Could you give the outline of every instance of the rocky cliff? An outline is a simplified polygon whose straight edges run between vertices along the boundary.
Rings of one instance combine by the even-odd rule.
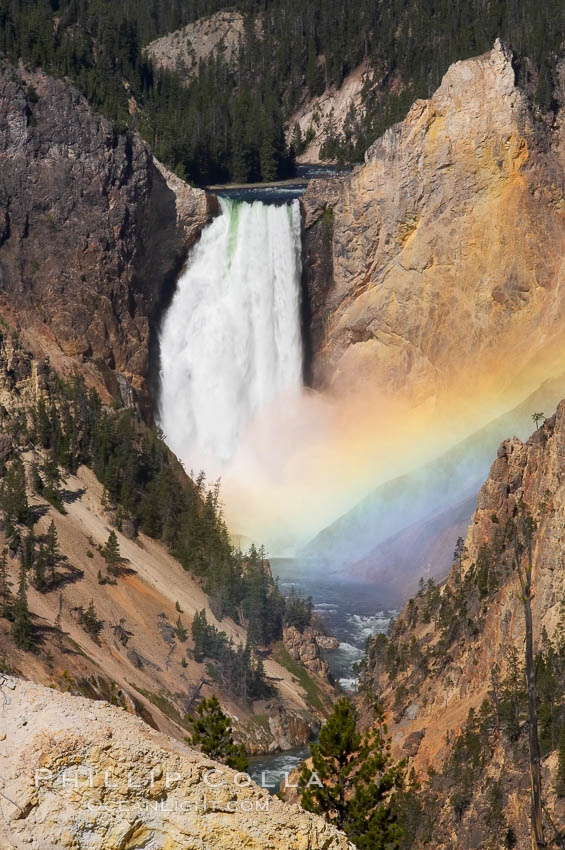
[[[288,145],[292,143],[296,125],[300,129],[301,137],[306,141],[306,147],[297,158],[298,162],[311,163],[323,161],[321,150],[327,137],[328,125],[333,128],[334,135],[342,136],[347,128],[348,119],[353,115],[364,114],[363,90],[374,83],[374,72],[365,61],[347,75],[339,87],[333,86],[326,88],[323,93],[305,101],[289,118],[286,136]]]
[[[2,815],[0,819],[0,847],[4,850],[20,850],[31,845],[46,850],[60,848],[103,850],[184,850],[190,848],[269,850],[346,850],[351,847],[345,836],[320,818],[268,795],[242,775],[207,759],[110,705],[61,694],[15,678],[1,679],[4,703],[0,725],[0,774],[2,778]]]
[[[563,329],[564,313],[562,256],[565,237],[564,176],[560,125],[550,128],[534,114],[525,95],[516,87],[511,55],[498,41],[490,53],[451,66],[431,100],[415,102],[404,121],[390,129],[367,152],[364,164],[332,186],[314,180],[303,198],[307,300],[312,319],[312,383],[339,394],[366,393],[450,416],[490,404],[489,414],[509,408],[538,386],[542,378],[564,371]]]
[[[490,672],[495,662],[503,672],[507,665],[510,644],[521,648],[524,636],[523,613],[517,596],[518,578],[513,566],[513,542],[509,527],[520,505],[537,521],[537,529],[534,536],[534,597],[533,608],[538,644],[544,627],[550,636],[555,633],[560,614],[560,604],[565,592],[565,573],[562,547],[565,506],[565,400],[553,416],[525,443],[513,437],[501,445],[488,478],[478,494],[477,507],[467,533],[461,563],[452,567],[446,584],[436,591],[437,599],[456,593],[456,586],[467,581],[465,608],[469,620],[477,625],[469,633],[444,636],[444,655],[435,661],[436,672],[441,672],[441,679],[428,679],[429,691],[420,687],[415,703],[410,703],[403,719],[412,718],[406,727],[419,724],[429,728],[420,748],[419,759],[422,765],[432,764],[439,752],[446,729],[456,729],[472,705],[479,707],[490,686]],[[419,594],[405,608],[396,626],[399,645],[410,641],[413,633],[428,652],[442,639],[442,629],[434,617],[414,617],[411,611],[421,606],[426,595]],[[486,585],[479,588],[481,567]]]
[[[150,411],[148,386],[151,340],[165,299],[189,247],[211,215],[206,193],[191,189],[155,163],[146,144],[136,135],[118,135],[109,121],[93,113],[84,98],[71,85],[39,73],[30,74],[7,69],[0,77],[0,308],[5,319],[26,331],[29,343],[53,356],[81,362],[111,393],[139,403],[148,416]]]
[[[338,649],[339,641],[335,638],[322,634],[315,628],[308,626],[301,633],[294,625],[284,629],[283,642],[284,647],[292,658],[302,664],[312,674],[320,680],[323,686],[327,687],[331,679],[329,665],[327,661],[322,655],[321,649]]]
[[[561,829],[565,821],[565,811],[556,776],[559,735],[564,723],[561,662],[563,652],[565,581],[563,534],[565,510],[565,400],[555,414],[526,441],[507,439],[500,447],[487,481],[480,491],[473,520],[446,582],[440,586],[430,583],[411,599],[394,625],[389,639],[378,637],[370,647],[364,685],[368,693],[377,693],[390,711],[392,737],[397,754],[408,757],[438,808],[434,847],[481,847],[505,823],[519,843],[505,846],[528,847],[528,777],[524,680],[523,676],[524,618],[515,563],[515,536],[520,516],[530,517],[533,525],[533,616],[538,675],[538,706],[543,759],[544,795],[548,816],[545,832],[552,834],[551,818]],[[494,786],[500,799],[498,824],[488,823],[489,796]],[[523,536],[517,535],[520,548],[524,546]]]
[[[199,64],[214,56],[219,56],[230,65],[237,57],[237,53],[245,33],[245,19],[239,12],[221,11],[206,18],[200,19],[151,42],[144,50],[159,68],[178,72],[186,82],[198,74]]]

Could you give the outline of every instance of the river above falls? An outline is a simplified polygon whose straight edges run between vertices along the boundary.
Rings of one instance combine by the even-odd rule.
[[[330,179],[350,173],[351,168],[347,167],[339,170],[333,165],[311,164],[302,164],[296,166],[296,177],[286,180],[276,181],[272,183],[238,184],[208,186],[207,190],[219,196],[250,203],[257,201],[269,204],[285,204],[300,197],[305,191],[311,179]]]

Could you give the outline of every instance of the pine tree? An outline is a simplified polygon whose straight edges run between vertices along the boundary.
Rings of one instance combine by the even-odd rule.
[[[462,562],[465,551],[464,539],[460,536],[457,539],[453,555],[453,564],[455,568],[455,580],[458,585],[460,585],[462,580]]]
[[[21,555],[22,549],[22,539],[20,531],[15,525],[8,525],[6,531],[6,542],[8,547],[9,553],[11,557],[16,557],[17,555]]]
[[[13,600],[11,590],[11,584],[9,580],[7,569],[7,550],[4,548],[0,557],[0,616],[9,620],[13,619]]]
[[[285,613],[284,617],[286,625],[293,626],[302,633],[306,627],[310,625],[312,620],[313,607],[313,603],[311,595],[305,600],[297,595],[295,587],[292,586],[288,596],[285,601]]]
[[[291,146],[293,153],[297,156],[301,155],[305,148],[304,141],[301,130],[300,126],[297,121],[294,125],[291,140]]]
[[[63,633],[62,628],[62,618],[63,596],[62,592],[60,590],[58,601],[58,611],[54,623],[54,628],[55,628],[57,644],[59,651],[62,651],[63,647],[62,646]]]
[[[33,486],[34,492],[39,495],[43,494],[44,487],[43,480],[40,473],[36,462],[32,462],[31,475]]]
[[[188,720],[192,724],[193,732],[192,736],[187,738],[188,743],[200,748],[201,752],[213,759],[240,771],[244,771],[249,763],[244,747],[235,743],[233,739],[231,721],[223,711],[217,698],[214,694],[210,699],[202,701],[198,706],[196,716],[189,716]]]
[[[45,563],[46,567],[50,572],[50,576],[51,584],[54,585],[56,580],[56,574],[55,569],[60,557],[60,553],[58,543],[58,536],[56,527],[54,521],[51,520],[46,536],[45,555]]]
[[[19,588],[13,611],[13,620],[11,632],[17,646],[21,649],[28,651],[33,650],[35,646],[33,627],[29,614],[27,601],[26,578],[25,568],[22,563],[20,569]]]
[[[176,623],[176,631],[177,637],[180,642],[186,642],[188,635],[186,628],[183,626],[180,615],[178,616]]]
[[[78,620],[86,632],[92,637],[95,642],[98,642],[98,636],[103,627],[103,623],[97,616],[93,600],[92,599],[86,611],[79,609]]]
[[[8,534],[15,524],[22,524],[27,521],[29,514],[29,507],[27,499],[25,473],[25,469],[21,457],[17,456],[10,466],[5,475],[0,490],[0,501]]]
[[[194,657],[197,662],[202,662],[206,656],[206,652],[210,650],[207,645],[208,627],[205,609],[200,610],[202,611],[196,613],[193,619],[191,627],[191,633],[194,645]]]
[[[105,545],[103,548],[102,553],[108,566],[108,570],[116,575],[121,559],[119,544],[115,531],[111,530]]]
[[[34,566],[35,558],[35,538],[33,530],[29,530],[28,534],[24,539],[22,543],[21,557],[26,571],[28,571]]]
[[[34,421],[35,437],[40,447],[44,449],[51,449],[51,425],[47,411],[47,407],[45,397],[41,394],[37,402],[33,417]]]
[[[41,476],[44,482],[43,493],[44,497],[61,513],[65,513],[61,498],[60,487],[63,481],[54,450],[47,453],[41,468]]]
[[[48,583],[45,572],[47,560],[47,555],[45,547],[41,546],[35,558],[33,570],[33,576],[32,581],[34,588],[40,592],[42,592],[47,589],[49,583]]]
[[[269,120],[265,118],[261,127],[261,139],[259,149],[259,155],[261,178],[263,181],[272,182],[277,178],[278,170],[277,157],[277,153],[273,138],[273,131],[271,126]]]
[[[302,791],[301,804],[307,810],[325,816],[326,820],[344,831],[360,850],[393,850],[400,846],[401,831],[397,822],[393,804],[396,791],[403,786],[403,763],[393,763],[390,752],[390,743],[386,737],[386,727],[379,712],[375,728],[363,736],[357,731],[355,710],[348,698],[342,698],[335,704],[334,711],[322,728],[318,743],[310,745],[312,768],[306,765],[303,769],[298,784]]]
[[[511,741],[517,741],[523,727],[527,703],[527,694],[524,681],[524,670],[515,647],[511,647],[508,651],[507,673],[500,685],[500,699],[499,703],[500,721],[504,732]]]

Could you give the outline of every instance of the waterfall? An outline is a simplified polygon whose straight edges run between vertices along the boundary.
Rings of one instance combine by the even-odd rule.
[[[302,384],[302,353],[300,317],[301,239],[299,201],[282,206],[267,205],[260,202],[243,203],[221,198],[221,213],[203,232],[178,283],[177,290],[164,319],[161,334],[161,387],[159,420],[169,446],[183,461],[187,469],[203,469],[210,475],[218,475],[232,460],[247,428],[257,415],[279,398],[296,395]]]

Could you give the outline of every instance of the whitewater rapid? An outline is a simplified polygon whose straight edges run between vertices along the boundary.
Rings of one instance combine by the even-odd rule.
[[[203,232],[178,283],[176,292],[164,319],[160,335],[161,379],[159,422],[169,446],[183,461],[188,470],[205,470],[209,476],[219,475],[233,458],[248,427],[255,417],[275,401],[299,394],[302,384],[302,348],[300,318],[301,238],[299,201],[281,206],[269,205],[261,202],[243,203],[221,198],[221,213]]]

